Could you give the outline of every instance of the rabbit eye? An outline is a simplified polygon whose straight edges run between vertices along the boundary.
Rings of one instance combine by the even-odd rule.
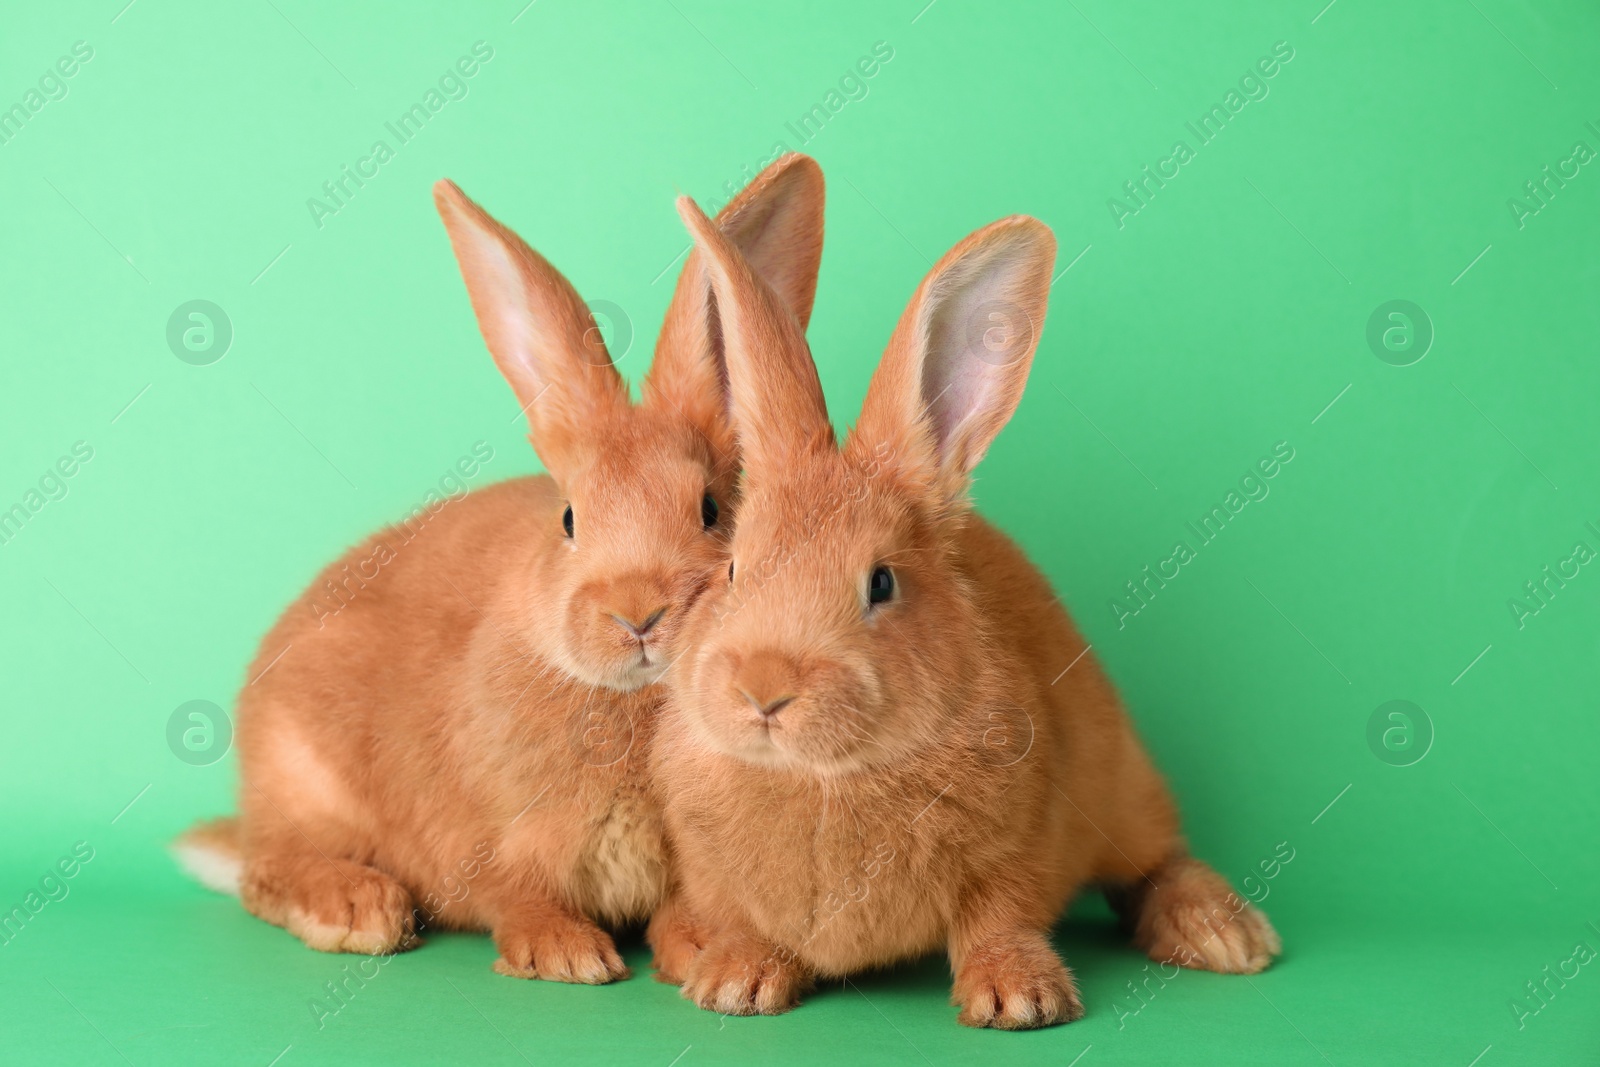
[[[734,564],[731,560],[728,571],[728,576],[731,584],[734,580]]]
[[[879,566],[873,570],[869,580],[869,604],[874,605],[885,603],[892,599],[895,589],[895,580],[891,571],[888,567]]]
[[[710,529],[716,525],[719,515],[719,507],[715,499],[709,493],[703,496],[701,504],[701,515],[704,528]]]
[[[567,538],[572,538],[574,535],[574,519],[573,510],[570,504],[565,508],[562,518],[563,529]]]

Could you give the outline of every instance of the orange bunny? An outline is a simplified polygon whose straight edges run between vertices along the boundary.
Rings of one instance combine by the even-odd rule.
[[[633,404],[583,301],[556,269],[447,181],[434,191],[487,346],[529,417],[532,442],[551,474],[488,486],[440,509],[413,540],[381,531],[326,570],[311,589],[349,579],[341,565],[379,555],[382,569],[333,619],[296,604],[267,635],[236,705],[241,781],[239,817],[199,826],[178,842],[179,857],[208,884],[238,893],[247,909],[324,951],[388,953],[414,944],[414,905],[427,925],[491,930],[500,954],[495,969],[512,975],[596,984],[625,976],[625,967],[602,926],[646,918],[661,905],[669,881],[660,819],[642,777],[661,692],[653,686],[679,647],[684,614],[724,565],[739,460],[727,420],[720,335],[700,255],[690,256],[668,310],[641,404]],[[790,154],[771,165],[720,214],[718,224],[780,294],[799,331],[810,316],[822,239],[823,178],[812,159]],[[670,906],[657,930],[674,930]]]
[[[747,467],[727,582],[698,601],[685,628],[688,651],[667,679],[673,697],[658,726],[651,759],[686,904],[707,932],[696,954],[658,946],[658,967],[701,1007],[725,1013],[774,1013],[790,1009],[815,976],[837,977],[943,948],[950,956],[961,1023],[1020,1029],[1076,1019],[1084,1012],[1072,977],[1051,946],[1050,931],[1075,891],[1104,886],[1143,950],[1160,960],[1233,973],[1259,972],[1281,948],[1272,927],[1210,868],[1186,853],[1173,803],[1105,676],[1043,577],[1011,540],[971,511],[966,496],[971,472],[1019,403],[1045,313],[1056,242],[1044,224],[1025,216],[1003,219],[965,238],[929,272],[900,318],[847,443],[837,447],[803,333],[738,251],[685,197],[679,208],[707,262],[726,340],[732,412]]]

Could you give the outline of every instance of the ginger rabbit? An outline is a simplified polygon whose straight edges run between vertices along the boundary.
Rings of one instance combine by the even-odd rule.
[[[491,930],[505,974],[587,983],[609,982],[627,973],[605,926],[640,920],[662,906],[669,881],[660,817],[642,777],[661,694],[654,684],[680,647],[684,615],[724,565],[739,459],[727,420],[720,336],[700,255],[690,255],[670,304],[641,402],[633,404],[583,300],[555,268],[445,180],[434,191],[487,346],[528,416],[531,441],[550,474],[493,484],[436,510],[416,535],[394,528],[377,533],[322,573],[312,590],[350,578],[342,566],[378,556],[383,566],[332,619],[297,602],[266,637],[238,699],[239,816],[197,827],[178,843],[179,857],[211,885],[238,893],[247,909],[324,951],[388,953],[416,943],[415,908],[426,926]],[[809,320],[822,241],[822,174],[810,158],[791,154],[773,163],[720,213],[718,223],[779,294],[798,330]],[[658,930],[675,930],[670,903]]]
[[[962,1024],[1017,1029],[1075,1020],[1084,1012],[1073,977],[1051,946],[1051,929],[1076,891],[1101,886],[1124,915],[1137,945],[1155,959],[1231,973],[1256,973],[1281,949],[1272,927],[1210,868],[1186,853],[1174,804],[1107,679],[1041,573],[1006,536],[972,511],[966,495],[972,471],[1020,401],[1046,310],[1056,242],[1042,222],[1007,217],[968,236],[930,270],[898,322],[847,442],[837,446],[807,343],[780,298],[687,197],[681,211],[708,266],[725,338],[733,419],[746,465],[729,572],[694,605],[650,756],[687,909],[703,927],[695,953],[657,945],[658,968],[701,1008],[735,1014],[785,1012],[817,977],[837,978],[941,949],[949,954]]]

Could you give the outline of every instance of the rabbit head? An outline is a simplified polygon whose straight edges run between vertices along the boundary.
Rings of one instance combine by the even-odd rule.
[[[745,762],[815,775],[838,774],[907,758],[946,735],[970,705],[963,680],[988,676],[971,666],[985,646],[974,589],[961,569],[954,539],[970,510],[966,495],[972,470],[1019,403],[1045,314],[1056,242],[1046,225],[1020,215],[995,222],[964,239],[928,272],[900,319],[870,386],[859,421],[842,447],[837,447],[806,340],[780,299],[691,200],[682,198],[678,205],[708,266],[725,340],[733,421],[745,461],[740,520],[731,542],[732,566],[694,610],[687,654],[671,678],[678,708],[696,741]]]
[[[539,602],[526,605],[527,639],[553,665],[586,684],[627,692],[656,681],[674,654],[686,612],[722,567],[739,463],[727,411],[726,374],[720,329],[701,253],[690,254],[666,315],[651,369],[635,404],[583,299],[552,265],[447,180],[433,190],[487,347],[527,415],[531,441],[557,488],[550,514],[528,515],[543,526],[534,538]],[[716,226],[765,278],[797,333],[802,332],[811,312],[822,239],[823,181],[812,159],[791,153],[772,164],[719,214]]]

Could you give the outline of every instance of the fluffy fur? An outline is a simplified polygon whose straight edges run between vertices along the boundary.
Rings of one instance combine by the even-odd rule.
[[[1056,242],[1045,225],[1024,216],[1001,220],[965,238],[932,269],[907,306],[871,384],[859,422],[842,448],[836,446],[809,351],[780,300],[687,198],[679,208],[708,264],[725,334],[734,421],[747,466],[731,573],[697,602],[686,628],[690,651],[670,672],[673,699],[653,739],[652,776],[663,798],[686,910],[704,925],[693,952],[666,935],[657,946],[657,968],[701,1008],[739,1014],[786,1011],[811,983],[943,949],[949,954],[962,1024],[1020,1029],[1073,1020],[1084,1012],[1072,976],[1050,945],[1051,928],[1076,890],[1107,886],[1141,947],[1160,960],[1230,972],[1257,972],[1280,947],[1266,918],[1233,895],[1220,875],[1186,854],[1174,805],[1105,675],[1041,574],[1005,535],[970,511],[965,495],[972,469],[1019,403],[1045,312]],[[893,574],[893,597],[874,605],[870,577],[881,566]]]
[[[661,819],[642,775],[661,697],[652,685],[680,646],[683,617],[724,564],[739,461],[727,419],[721,341],[701,256],[691,255],[670,305],[641,404],[633,405],[581,298],[552,266],[447,181],[434,192],[489,350],[528,415],[533,442],[551,475],[499,483],[441,507],[415,536],[382,530],[325,570],[311,588],[343,584],[350,600],[331,618],[297,602],[266,636],[236,705],[241,779],[238,818],[196,826],[175,847],[206,884],[236,889],[247,909],[321,951],[395,952],[415,944],[418,925],[490,930],[499,949],[501,973],[595,984],[626,974],[604,925],[644,919],[662,905],[669,882]],[[774,163],[719,215],[718,225],[777,289],[796,331],[809,319],[822,240],[822,179],[813,160],[793,154]],[[352,587],[343,566],[376,557],[381,570]],[[702,522],[702,499],[709,492],[722,511],[713,527]],[[564,532],[563,512],[571,506],[574,535]]]

